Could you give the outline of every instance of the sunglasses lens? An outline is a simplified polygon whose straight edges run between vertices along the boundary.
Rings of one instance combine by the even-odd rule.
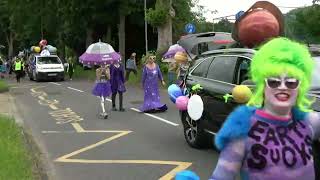
[[[267,79],[267,85],[271,88],[276,88],[280,86],[281,84],[281,80],[273,79]]]
[[[296,89],[298,87],[299,83],[299,81],[295,79],[289,79],[291,80],[287,80],[285,83],[286,87],[290,89]]]

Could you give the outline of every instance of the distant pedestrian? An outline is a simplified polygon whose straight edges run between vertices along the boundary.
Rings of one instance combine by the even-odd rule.
[[[144,103],[141,107],[140,110],[143,112],[149,112],[164,111],[168,110],[166,104],[162,104],[160,101],[160,96],[158,83],[159,79],[164,87],[165,83],[161,72],[159,67],[155,62],[155,56],[150,56],[148,57],[147,58],[147,63],[144,67],[143,70],[142,79],[142,83],[144,91]]]
[[[16,74],[16,79],[19,84],[20,82],[20,78],[21,78],[23,74],[22,75],[23,71],[23,64],[22,59],[23,58],[19,57],[15,60],[14,66],[14,70]]]
[[[72,80],[73,72],[74,74],[74,64],[71,57],[69,57],[68,60],[68,65],[67,70],[69,77],[70,80]]]
[[[129,79],[130,73],[133,72],[137,77],[137,73],[136,58],[136,53],[132,53],[129,59],[127,60],[126,65],[126,81],[130,80]]]
[[[168,85],[175,84],[177,79],[177,75],[176,70],[177,72],[177,66],[176,62],[171,62],[169,63],[168,72]]]
[[[119,94],[119,111],[125,111],[125,109],[123,107],[123,94],[126,90],[124,83],[125,83],[124,74],[124,69],[123,65],[120,64],[119,61],[114,62],[116,63],[110,65],[110,79],[112,94],[112,109],[113,111],[117,111],[117,109],[115,104],[116,99],[116,95]]]

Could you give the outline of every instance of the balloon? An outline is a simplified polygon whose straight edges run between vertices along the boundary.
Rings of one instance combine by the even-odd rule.
[[[175,179],[176,180],[200,180],[200,178],[197,174],[193,172],[188,170],[183,170],[185,171],[181,171],[176,174]]]
[[[252,93],[250,89],[245,85],[238,85],[234,87],[232,91],[232,95],[234,100],[238,103],[244,103],[248,102],[250,98],[252,95]]]
[[[271,38],[276,37],[280,35],[280,27],[279,23],[277,19],[273,14],[266,10],[253,10],[245,17],[242,20],[239,24],[239,28],[238,32],[239,40],[242,44],[251,48]]]
[[[178,109],[182,111],[187,110],[187,107],[189,99],[187,96],[179,96],[176,100],[176,106]]]
[[[33,49],[37,46],[32,46],[30,50],[32,52],[35,50]]]
[[[199,120],[202,116],[203,110],[204,109],[203,102],[200,96],[198,95],[195,95],[191,96],[191,97],[188,102],[187,108],[188,114],[189,115],[191,119],[195,120]]]
[[[34,52],[39,53],[40,53],[41,49],[41,48],[37,46],[37,47],[34,48]]]
[[[57,48],[51,45],[47,45],[46,47],[47,47],[50,53],[56,53],[57,52]]]
[[[40,48],[42,46],[46,46],[47,44],[47,40],[44,39],[40,41],[39,44]]]
[[[179,86],[175,84],[173,84],[169,86],[168,89],[168,93],[171,101],[174,103],[176,102],[176,98],[180,97],[178,96],[183,96],[182,92]]]
[[[188,61],[187,54],[184,52],[177,52],[174,57],[174,59],[175,59],[177,63],[182,63]]]

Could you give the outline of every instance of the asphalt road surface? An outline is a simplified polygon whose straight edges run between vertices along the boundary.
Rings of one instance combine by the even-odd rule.
[[[143,91],[135,87],[127,87],[127,91],[124,96],[124,106],[127,112],[110,112],[108,119],[103,119],[98,116],[100,108],[99,99],[91,94],[92,82],[84,81],[42,82],[38,83],[24,79],[19,85],[12,81],[8,82],[13,86],[10,91],[15,99],[20,115],[31,130],[37,141],[48,156],[52,168],[50,172],[54,174],[54,179],[65,180],[99,180],[103,179],[128,180],[135,179],[139,180],[146,179],[171,179],[176,172],[183,170],[191,170],[197,173],[201,179],[208,179],[217,162],[218,153],[211,149],[196,150],[188,146],[184,139],[182,127],[177,110],[170,101],[165,91],[161,92],[161,100],[169,106],[168,112],[153,114],[146,114],[136,111],[143,101]],[[106,104],[108,111],[112,108],[109,100]]]

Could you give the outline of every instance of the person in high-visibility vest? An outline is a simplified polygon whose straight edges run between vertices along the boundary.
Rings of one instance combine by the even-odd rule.
[[[17,58],[14,65],[14,69],[16,74],[16,79],[18,83],[20,83],[20,79],[22,75],[23,67],[23,63],[21,58]]]

